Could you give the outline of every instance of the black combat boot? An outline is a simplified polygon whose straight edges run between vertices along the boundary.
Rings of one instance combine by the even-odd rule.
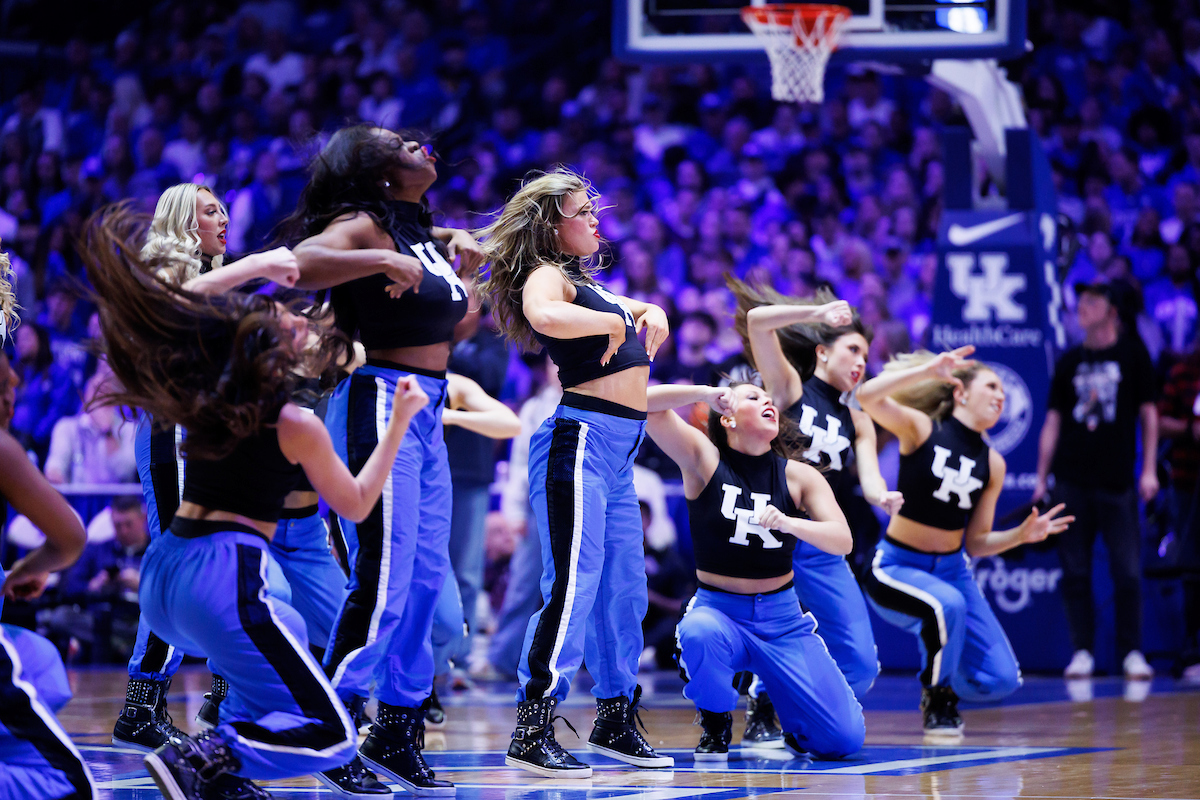
[[[225,772],[208,783],[203,794],[205,800],[269,800],[273,797],[268,791],[249,780],[233,773]]]
[[[923,715],[925,733],[931,735],[954,736],[961,735],[964,725],[957,708],[958,697],[950,686],[923,687],[920,707]]]
[[[173,734],[170,741],[144,757],[144,763],[163,796],[172,800],[208,800],[219,787],[230,783],[221,776],[240,770],[240,763],[224,739],[214,732],[205,730],[193,738],[181,733]]]
[[[117,746],[129,747],[142,752],[151,752],[167,743],[172,735],[183,733],[173,725],[166,709],[166,693],[171,681],[157,681],[142,679],[132,679],[128,682],[126,700],[113,730],[112,743]]]
[[[506,765],[522,768],[544,777],[575,778],[583,779],[592,777],[592,767],[573,758],[555,739],[553,723],[555,719],[561,719],[574,731],[573,726],[564,718],[553,716],[558,701],[555,697],[519,702],[517,710],[517,726],[513,734],[505,761]]]
[[[694,762],[724,762],[728,760],[728,751],[732,736],[732,712],[714,712],[698,709],[698,720],[702,728],[700,740],[694,752]]]
[[[748,696],[746,711],[746,726],[741,745],[745,747],[772,749],[784,749],[783,733],[779,726],[774,707],[767,692],[763,689],[756,697]]]
[[[642,768],[670,768],[675,765],[672,757],[659,755],[643,737],[637,726],[641,721],[638,715],[641,693],[640,685],[635,688],[632,702],[623,696],[597,700],[597,716],[594,729],[588,741],[588,749]]]
[[[219,707],[221,703],[228,695],[228,684],[223,677],[213,673],[210,692],[204,694],[204,701],[195,718],[196,722],[205,727],[215,728],[219,723]]]
[[[421,750],[424,745],[424,718],[427,702],[418,708],[399,707],[380,702],[375,721],[358,754],[367,766],[397,781],[410,793],[419,796],[453,796],[456,788],[450,782],[438,780],[423,758]]]

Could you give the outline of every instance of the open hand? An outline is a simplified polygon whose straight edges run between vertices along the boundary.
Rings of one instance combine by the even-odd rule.
[[[1070,523],[1075,521],[1075,516],[1058,516],[1065,508],[1065,504],[1061,503],[1049,509],[1045,514],[1040,514],[1036,508],[1032,509],[1030,515],[1022,522],[1019,539],[1021,543],[1036,543],[1044,540],[1050,535],[1060,533],[1066,530]]]
[[[652,362],[659,347],[669,335],[669,322],[663,309],[653,304],[647,304],[646,309],[636,321],[635,330],[639,334],[643,329],[647,330],[645,341],[645,348],[650,359]]]
[[[484,250],[469,232],[456,228],[446,244],[448,257],[452,264],[457,256],[460,260],[458,272],[461,275],[473,275],[482,267],[486,260],[486,256]]]
[[[970,366],[972,362],[966,359],[975,351],[974,345],[967,345],[951,351],[944,352],[936,356],[926,364],[926,370],[933,376],[953,385],[958,388],[964,388],[961,380],[952,374],[958,370]]]
[[[394,299],[398,298],[405,292],[411,289],[415,292],[419,292],[419,286],[424,277],[425,271],[420,261],[414,257],[402,255],[396,252],[384,251],[384,262],[380,271],[393,282],[386,287],[387,294]]]

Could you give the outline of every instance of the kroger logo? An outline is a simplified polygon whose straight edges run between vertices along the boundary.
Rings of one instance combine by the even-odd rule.
[[[965,301],[962,312],[963,321],[967,323],[1010,322],[1026,322],[1027,315],[1025,307],[1014,299],[1015,295],[1026,288],[1027,280],[1025,274],[1008,274],[1009,256],[1005,253],[982,253],[978,257],[973,253],[958,252],[946,254],[946,265],[949,272],[951,293]]]
[[[1033,406],[1031,392],[1019,373],[1002,363],[988,363],[987,366],[995,372],[1002,382],[1005,392],[1005,403],[998,423],[988,433],[989,443],[1005,456],[1022,442],[1031,427],[1033,416]]]
[[[1003,558],[997,555],[976,560],[973,564],[975,581],[986,597],[989,587],[999,610],[1012,614],[1025,610],[1031,604],[1031,595],[1035,593],[1055,592],[1062,575],[1062,569],[1026,568],[1008,568]]]

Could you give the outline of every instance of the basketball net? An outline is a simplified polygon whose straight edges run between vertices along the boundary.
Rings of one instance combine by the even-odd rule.
[[[836,47],[844,26],[851,16],[851,10],[843,6],[810,4],[779,4],[763,6],[747,6],[742,9],[742,19],[763,45],[770,61],[772,74],[772,96],[776,101],[820,103],[824,98],[823,81],[825,69],[831,54]]]

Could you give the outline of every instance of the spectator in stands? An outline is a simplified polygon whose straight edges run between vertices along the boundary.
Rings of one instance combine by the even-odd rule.
[[[12,422],[12,432],[24,447],[37,455],[39,463],[43,463],[49,450],[51,434],[56,423],[63,417],[73,413],[78,408],[79,397],[68,373],[54,362],[47,330],[38,323],[25,322],[14,332],[16,360],[14,366],[19,379]]]
[[[64,597],[73,599],[101,596],[114,596],[135,601],[139,584],[141,559],[150,542],[146,521],[146,509],[139,495],[119,495],[111,501],[110,510],[114,533],[113,539],[88,544],[78,562],[65,574],[61,590]]]
[[[82,411],[76,415],[62,418],[54,426],[44,472],[50,483],[114,483],[135,482],[137,478],[134,444],[136,423],[126,419],[119,408],[104,403],[104,396],[112,392],[114,379],[107,366],[102,366],[86,384]]]

